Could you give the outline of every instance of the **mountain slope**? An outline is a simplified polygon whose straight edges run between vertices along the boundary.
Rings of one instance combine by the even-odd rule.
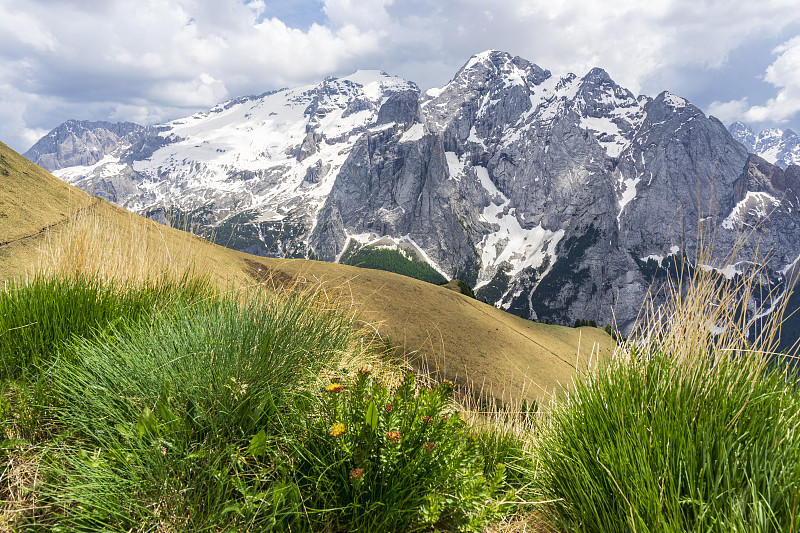
[[[315,258],[337,263],[348,248],[373,245],[401,248],[447,277],[467,281],[479,298],[522,317],[564,325],[584,318],[630,330],[654,278],[663,281],[670,263],[697,256],[696,237],[703,231],[715,234],[717,252],[707,267],[730,273],[759,250],[774,249],[769,264],[771,286],[781,287],[800,254],[800,242],[794,232],[800,212],[792,197],[773,196],[773,191],[800,189],[791,170],[778,185],[751,178],[753,169],[772,177],[719,122],[685,100],[666,91],[654,97],[634,95],[597,67],[582,77],[572,74],[560,77],[524,59],[494,50],[472,56],[446,86],[420,94],[415,85],[379,72],[359,72],[342,79],[328,78],[318,85],[232,100],[203,113],[156,127],[150,140],[124,141],[95,165],[66,167],[56,171],[63,179],[150,217],[186,216],[229,246],[260,255]],[[725,254],[756,226],[769,237],[753,241],[726,265]],[[44,157],[52,148],[36,145],[30,156]],[[70,138],[64,125],[56,136]],[[139,144],[156,147],[152,152],[138,149]]]
[[[9,149],[5,144],[0,143],[0,243],[4,244],[21,239],[63,222],[80,210],[89,206],[96,200],[82,191],[42,173],[38,167]]]
[[[598,328],[575,329],[532,323],[447,289],[391,273],[303,259],[279,259],[256,257],[212,244],[185,233],[142,218],[102,201],[98,202],[58,180],[43,170],[27,163],[4,145],[0,145],[0,183],[3,188],[3,200],[13,206],[32,194],[31,184],[35,184],[43,205],[51,206],[21,220],[19,211],[2,210],[6,215],[3,227],[19,227],[23,222],[39,229],[53,220],[63,222],[40,234],[0,246],[0,280],[14,278],[51,263],[50,252],[71,250],[65,243],[78,242],[84,245],[83,256],[68,257],[68,263],[78,269],[96,267],[107,258],[125,256],[133,247],[138,255],[130,258],[130,265],[136,268],[136,256],[146,254],[151,265],[161,261],[178,262],[186,258],[198,272],[209,275],[223,287],[247,287],[267,277],[289,284],[298,279],[312,286],[319,284],[329,295],[339,295],[343,304],[350,305],[394,344],[408,353],[428,357],[432,366],[439,365],[445,375],[462,381],[468,379],[497,393],[518,394],[525,385],[528,397],[544,398],[547,392],[570,381],[580,346],[580,364],[585,364],[595,342],[605,357],[613,348],[613,341]],[[55,206],[68,204],[71,195],[84,198],[84,210],[78,214],[76,209],[62,216]]]

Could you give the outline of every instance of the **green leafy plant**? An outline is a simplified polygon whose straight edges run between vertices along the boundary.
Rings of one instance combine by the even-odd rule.
[[[451,408],[452,383],[445,381],[432,389],[416,388],[414,374],[408,373],[396,391],[385,387],[367,371],[360,371],[350,387],[335,380],[321,391],[318,411],[304,419],[304,430],[293,453],[298,457],[297,468],[302,476],[300,484],[304,491],[316,488],[308,506],[315,514],[315,522],[360,531],[402,531],[422,529],[438,522],[465,530],[478,530],[504,509],[503,498],[496,498],[504,479],[503,467],[495,469],[492,475],[485,475],[478,437],[472,433],[460,415]]]

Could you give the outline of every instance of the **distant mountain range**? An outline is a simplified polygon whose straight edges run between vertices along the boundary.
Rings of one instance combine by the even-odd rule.
[[[791,129],[782,130],[773,128],[763,130],[756,134],[746,125],[741,122],[735,122],[728,128],[733,137],[742,144],[752,153],[756,154],[771,163],[785,169],[790,165],[800,165],[800,137]]]
[[[327,78],[318,84],[234,99],[202,113],[156,126],[67,121],[39,141],[24,155],[74,185],[150,218],[187,217],[203,231],[214,230],[220,243],[259,255],[339,260],[365,246],[389,247],[428,263],[447,278],[465,280],[480,298],[526,318],[568,325],[580,318],[630,329],[654,277],[660,280],[677,260],[694,258],[699,223],[715,228],[716,261],[753,227],[761,227],[760,250],[771,249],[768,283],[781,293],[785,279],[800,258],[800,168],[786,131],[777,145],[752,134],[752,145],[743,145],[747,127],[733,125],[731,130],[684,99],[666,91],[654,97],[633,95],[597,67],[581,77],[571,74],[560,77],[524,59],[496,50],[474,55],[445,87],[420,92],[415,84],[377,71],[359,71],[345,78]],[[705,265],[728,279],[737,274],[759,245],[751,241],[732,264]]]

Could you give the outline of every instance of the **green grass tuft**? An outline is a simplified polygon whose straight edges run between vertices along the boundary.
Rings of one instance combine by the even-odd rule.
[[[167,306],[174,301],[192,301],[206,296],[211,291],[204,281],[187,278],[178,282],[165,282],[139,287],[109,284],[93,278],[81,278],[74,281],[38,276],[28,283],[18,282],[9,284],[5,291],[0,292],[0,380],[19,377],[30,368],[48,365],[60,350],[75,337],[86,337],[121,319],[135,321],[158,308]]]

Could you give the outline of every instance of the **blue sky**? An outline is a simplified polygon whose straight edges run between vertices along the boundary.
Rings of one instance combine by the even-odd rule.
[[[415,82],[423,89],[446,84],[471,55],[487,49],[500,49],[521,56],[557,74],[572,72],[582,76],[595,65],[604,68],[616,82],[637,94],[655,95],[665,89],[682,96],[727,123],[742,119],[757,130],[766,127],[791,128],[800,133],[800,10],[796,0],[614,0],[321,0],[0,0],[0,140],[23,153],[41,136],[67,119],[132,121],[148,125],[184,116],[239,95],[316,82],[329,75],[346,75],[357,69],[380,69]]]

